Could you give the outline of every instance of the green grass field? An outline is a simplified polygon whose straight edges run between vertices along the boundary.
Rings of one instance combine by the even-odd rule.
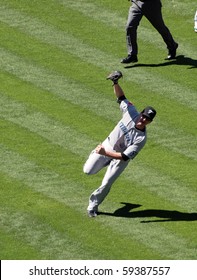
[[[196,204],[197,160],[196,142],[197,132],[197,55],[196,51],[197,35],[194,31],[194,15],[196,8],[196,2],[172,0],[163,0],[163,14],[166,23],[178,43],[177,60],[166,61],[167,50],[160,36],[144,17],[138,30],[139,55],[139,63],[126,67],[119,62],[126,55],[125,28],[130,3],[125,1],[99,0],[41,0],[0,0],[0,123],[1,130],[0,153],[1,166],[0,173],[0,258],[16,260],[48,259],[111,260],[137,259],[146,260],[195,260],[197,256],[197,208]],[[156,119],[148,128],[148,142],[143,150],[114,184],[109,195],[100,207],[101,215],[94,219],[88,219],[86,212],[89,194],[100,185],[105,170],[94,176],[88,176],[82,173],[83,165],[92,149],[105,138],[121,117],[110,82],[105,79],[112,70],[122,70],[124,77],[120,83],[126,95],[136,106],[139,111],[149,104],[155,107],[158,113]]]

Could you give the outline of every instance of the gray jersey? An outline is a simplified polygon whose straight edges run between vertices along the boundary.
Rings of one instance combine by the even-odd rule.
[[[146,129],[143,131],[139,130],[135,128],[135,122],[139,115],[134,105],[130,103],[127,99],[124,99],[120,104],[120,108],[123,114],[122,118],[110,134],[108,138],[110,144],[116,152],[120,152],[125,154],[129,159],[133,159],[139,152],[142,149],[146,142]]]

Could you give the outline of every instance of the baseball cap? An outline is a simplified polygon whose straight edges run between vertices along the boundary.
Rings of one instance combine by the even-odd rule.
[[[152,121],[154,118],[156,114],[156,110],[152,107],[151,106],[147,106],[141,113]]]

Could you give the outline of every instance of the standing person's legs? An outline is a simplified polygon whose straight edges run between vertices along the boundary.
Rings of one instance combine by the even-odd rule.
[[[159,32],[167,46],[168,50],[172,50],[178,47],[177,43],[174,40],[168,28],[165,24],[163,18],[161,8],[162,10],[162,5],[160,1],[158,0],[150,0],[152,1],[145,2],[142,9],[143,12],[145,17],[147,18],[157,31]]]
[[[137,42],[137,29],[141,19],[143,15],[140,8],[133,2],[129,10],[128,18],[126,26],[126,41],[127,45],[128,57],[124,58],[121,62],[124,63],[137,62],[138,47]]]
[[[89,204],[87,210],[90,211],[98,211],[98,207],[102,202],[110,191],[111,187],[114,182],[120,175],[124,170],[128,164],[129,162],[130,161],[126,161],[116,160],[115,159],[111,161],[108,167],[102,182],[101,186],[92,193],[89,199]]]
[[[137,38],[137,29],[140,21],[143,15],[142,16],[141,9],[134,3],[132,3],[131,8],[130,6],[128,18],[126,26],[126,40],[127,44],[128,54],[132,55],[137,55],[138,51]]]

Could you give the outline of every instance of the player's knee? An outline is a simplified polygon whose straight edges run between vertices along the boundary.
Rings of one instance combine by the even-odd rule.
[[[84,165],[83,168],[83,172],[87,175],[91,175],[92,174],[91,169],[86,166],[88,165]]]
[[[93,175],[97,173],[98,171],[95,167],[88,164],[85,164],[83,167],[83,172],[88,175]]]

